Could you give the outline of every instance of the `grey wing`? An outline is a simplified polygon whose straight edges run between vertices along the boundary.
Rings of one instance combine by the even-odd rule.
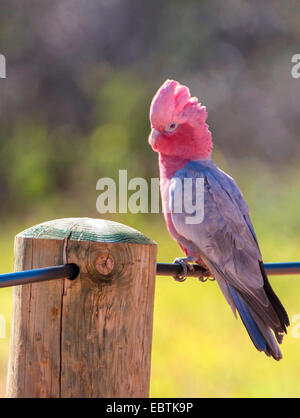
[[[238,187],[234,181],[214,165],[202,167],[200,163],[198,167],[194,165],[192,169],[182,169],[175,175],[180,178],[191,177],[195,179],[199,177],[204,177],[204,217],[202,222],[196,225],[186,224],[186,212],[171,214],[174,226],[178,233],[197,247],[201,256],[210,268],[231,307],[235,312],[235,304],[227,286],[232,286],[242,297],[255,314],[268,326],[274,330],[278,341],[282,341],[282,330],[286,331],[284,321],[288,326],[288,319],[281,321],[265,290],[265,281],[261,268],[261,255],[254,230],[249,217],[249,210]],[[171,198],[175,196],[173,188],[171,192]],[[190,197],[195,201],[195,196]],[[280,306],[284,309],[278,300]]]
[[[247,203],[246,203],[242,193],[234,179],[227,174],[221,170],[215,165],[215,169],[219,174],[220,182],[224,190],[225,192],[227,189],[227,192],[237,205],[251,233],[251,234],[255,241],[258,249],[259,249],[258,241],[256,235],[254,228],[250,219],[249,213],[249,209]]]

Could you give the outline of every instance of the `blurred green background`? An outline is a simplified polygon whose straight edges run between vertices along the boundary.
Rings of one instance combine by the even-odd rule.
[[[96,210],[96,181],[103,176],[118,179],[118,169],[128,169],[128,177],[157,177],[157,157],[147,145],[149,107],[153,94],[168,77],[189,85],[191,91],[208,107],[208,120],[215,142],[214,160],[237,180],[249,205],[265,262],[299,260],[300,203],[299,138],[300,81],[291,77],[291,57],[300,52],[300,6],[298,1],[232,0],[188,1],[90,0],[84,3],[78,0],[28,1],[21,4],[15,0],[0,2],[0,51],[7,59],[7,79],[0,79],[0,196],[1,200],[0,273],[13,271],[13,236],[27,227],[53,218],[79,216],[102,217]],[[168,278],[157,277],[151,384],[151,397],[300,396],[300,340],[290,331],[282,346],[284,359],[278,363],[255,350],[240,320],[236,321],[215,283],[202,284],[194,278],[179,284]],[[161,214],[114,214],[108,218],[130,225],[147,234],[158,243],[158,261],[170,262],[182,253],[176,243],[169,237]],[[292,318],[300,312],[300,276],[270,278],[272,284]],[[6,338],[0,339],[0,394],[5,394],[11,308],[11,288],[0,291],[0,314],[6,317]]]

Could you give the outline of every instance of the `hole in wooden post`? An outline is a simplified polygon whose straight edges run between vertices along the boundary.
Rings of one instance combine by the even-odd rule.
[[[80,272],[79,266],[74,263],[73,263],[68,264],[72,267],[72,272],[70,277],[68,277],[69,280],[73,280],[77,278]]]

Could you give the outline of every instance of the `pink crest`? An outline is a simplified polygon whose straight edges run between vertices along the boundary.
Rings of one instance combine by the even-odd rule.
[[[205,122],[207,115],[206,108],[199,103],[197,98],[191,96],[188,88],[173,80],[167,80],[159,89],[153,98],[150,109],[150,119],[152,127],[158,130],[163,130],[170,122],[183,123],[188,120],[191,125],[195,125],[195,121],[197,123]]]

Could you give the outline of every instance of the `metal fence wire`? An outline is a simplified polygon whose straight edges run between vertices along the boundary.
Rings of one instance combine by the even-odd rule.
[[[74,280],[80,274],[79,267],[75,264],[71,263],[62,265],[10,273],[0,275],[0,288],[26,284],[51,280],[64,279]],[[283,275],[300,275],[300,262],[288,262],[284,263],[265,263],[264,266],[268,275],[270,276]],[[183,273],[182,268],[179,264],[163,263],[157,263],[157,267],[156,272],[157,276],[169,276],[180,275]],[[203,275],[203,270],[201,266],[197,265],[194,265],[194,271],[188,270],[187,277],[199,277]]]

